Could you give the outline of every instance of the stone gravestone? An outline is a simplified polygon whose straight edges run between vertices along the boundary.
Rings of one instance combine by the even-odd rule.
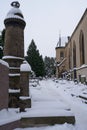
[[[21,63],[20,70],[20,87],[21,85],[20,92],[20,111],[25,111],[25,108],[30,108],[31,106],[31,99],[29,93],[29,74],[31,70],[31,68],[27,61],[24,61],[22,65]]]
[[[9,67],[8,63],[4,62],[6,61],[0,60],[0,110],[6,108],[8,108],[8,96],[9,82],[9,75],[8,77],[9,71]]]

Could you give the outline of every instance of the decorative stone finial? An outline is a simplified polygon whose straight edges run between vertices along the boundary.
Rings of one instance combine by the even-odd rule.
[[[17,1],[15,1],[11,3],[11,7],[12,6],[16,8],[19,8],[20,7],[20,3]]]

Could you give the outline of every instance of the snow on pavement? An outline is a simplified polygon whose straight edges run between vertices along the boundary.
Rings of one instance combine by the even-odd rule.
[[[52,80],[48,79],[50,80],[44,80],[40,81],[40,85],[39,85],[36,87],[30,87],[30,89],[32,97],[32,106],[37,108],[43,107],[41,108],[47,107],[51,109],[53,108],[55,112],[55,109],[71,109],[75,116],[76,120],[76,126],[75,124],[74,128],[70,128],[70,130],[72,129],[81,130],[87,130],[87,104],[84,103],[83,99],[80,99],[79,96],[81,94],[85,94],[86,96],[87,90],[87,86],[80,83],[78,84],[76,84],[72,81],[61,80],[57,80],[57,82],[56,82],[51,79]],[[62,128],[66,126],[63,125],[60,125]],[[56,129],[54,125],[54,129],[52,130]],[[42,100],[43,102],[41,105]],[[45,106],[44,104],[45,102]],[[58,126],[59,128],[59,125]]]
[[[30,113],[28,112],[29,113],[23,116],[26,117],[27,116],[31,117],[35,116],[39,117],[44,116],[70,116],[74,114],[70,111],[67,111],[71,109],[70,108],[68,104],[68,103],[65,102],[58,92],[56,92],[54,86],[55,86],[55,82],[54,82],[51,80],[44,80],[39,82],[41,83],[36,87],[34,87],[30,86],[30,90],[32,101],[32,106],[33,107],[29,108]]]
[[[76,126],[77,124],[78,129],[83,130],[87,130],[87,105],[83,99],[79,98],[80,93],[81,94],[85,94],[83,93],[87,94],[87,86],[80,83],[78,84],[73,83],[75,82],[69,81],[70,82],[64,81],[59,81],[59,84],[63,83],[62,84],[62,86],[57,88],[59,89],[57,90],[65,100],[70,106],[72,111],[74,112],[76,121]]]
[[[16,117],[17,115],[20,117],[32,116],[39,115],[37,116],[42,116],[46,114],[47,116],[56,115],[64,115],[70,114],[75,115],[76,123],[74,126],[66,123],[62,125],[58,125],[56,124],[53,126],[49,126],[30,128],[24,128],[26,129],[19,128],[15,130],[87,130],[87,105],[83,99],[79,98],[79,94],[80,95],[84,94],[83,95],[87,96],[87,86],[79,83],[80,84],[76,84],[72,81],[60,80],[47,79],[49,80],[45,80],[39,81],[38,85],[35,88],[30,82],[30,91],[32,102],[32,108],[26,109],[27,112],[23,113],[17,113],[13,116]],[[3,114],[0,110],[1,115],[3,115]],[[13,111],[11,110],[7,110],[11,112]],[[9,118],[9,113],[7,117]]]

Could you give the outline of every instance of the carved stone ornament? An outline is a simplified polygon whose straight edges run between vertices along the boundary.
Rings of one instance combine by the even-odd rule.
[[[17,1],[15,1],[11,3],[11,7],[12,6],[16,8],[19,8],[20,7],[20,3]]]

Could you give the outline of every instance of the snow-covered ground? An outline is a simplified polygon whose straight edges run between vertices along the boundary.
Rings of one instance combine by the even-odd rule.
[[[32,108],[27,109],[25,113],[17,113],[17,111],[14,115],[14,110],[12,110],[8,109],[9,113],[13,111],[13,115],[18,116],[17,118],[26,117],[31,117],[40,116],[38,117],[45,116],[49,116],[56,115],[54,116],[63,115],[75,115],[76,123],[74,126],[66,123],[62,125],[55,124],[54,126],[49,126],[29,128],[22,129],[20,128],[15,129],[18,130],[87,130],[87,107],[86,100],[79,98],[80,95],[87,97],[87,86],[79,83],[80,84],[76,84],[72,81],[61,80],[45,79],[44,79],[44,80],[37,82],[31,83],[30,81],[30,93],[32,101]],[[3,110],[1,113],[0,111],[0,118],[4,116]],[[6,115],[10,116],[9,114]],[[0,120],[1,122],[1,118]]]
[[[66,124],[60,125],[48,126],[42,127],[28,128],[22,129],[18,128],[20,129],[14,129],[17,130],[77,130],[75,127],[69,124],[65,123]],[[80,130],[82,129],[77,129]],[[84,130],[84,129],[83,128],[83,130]]]

